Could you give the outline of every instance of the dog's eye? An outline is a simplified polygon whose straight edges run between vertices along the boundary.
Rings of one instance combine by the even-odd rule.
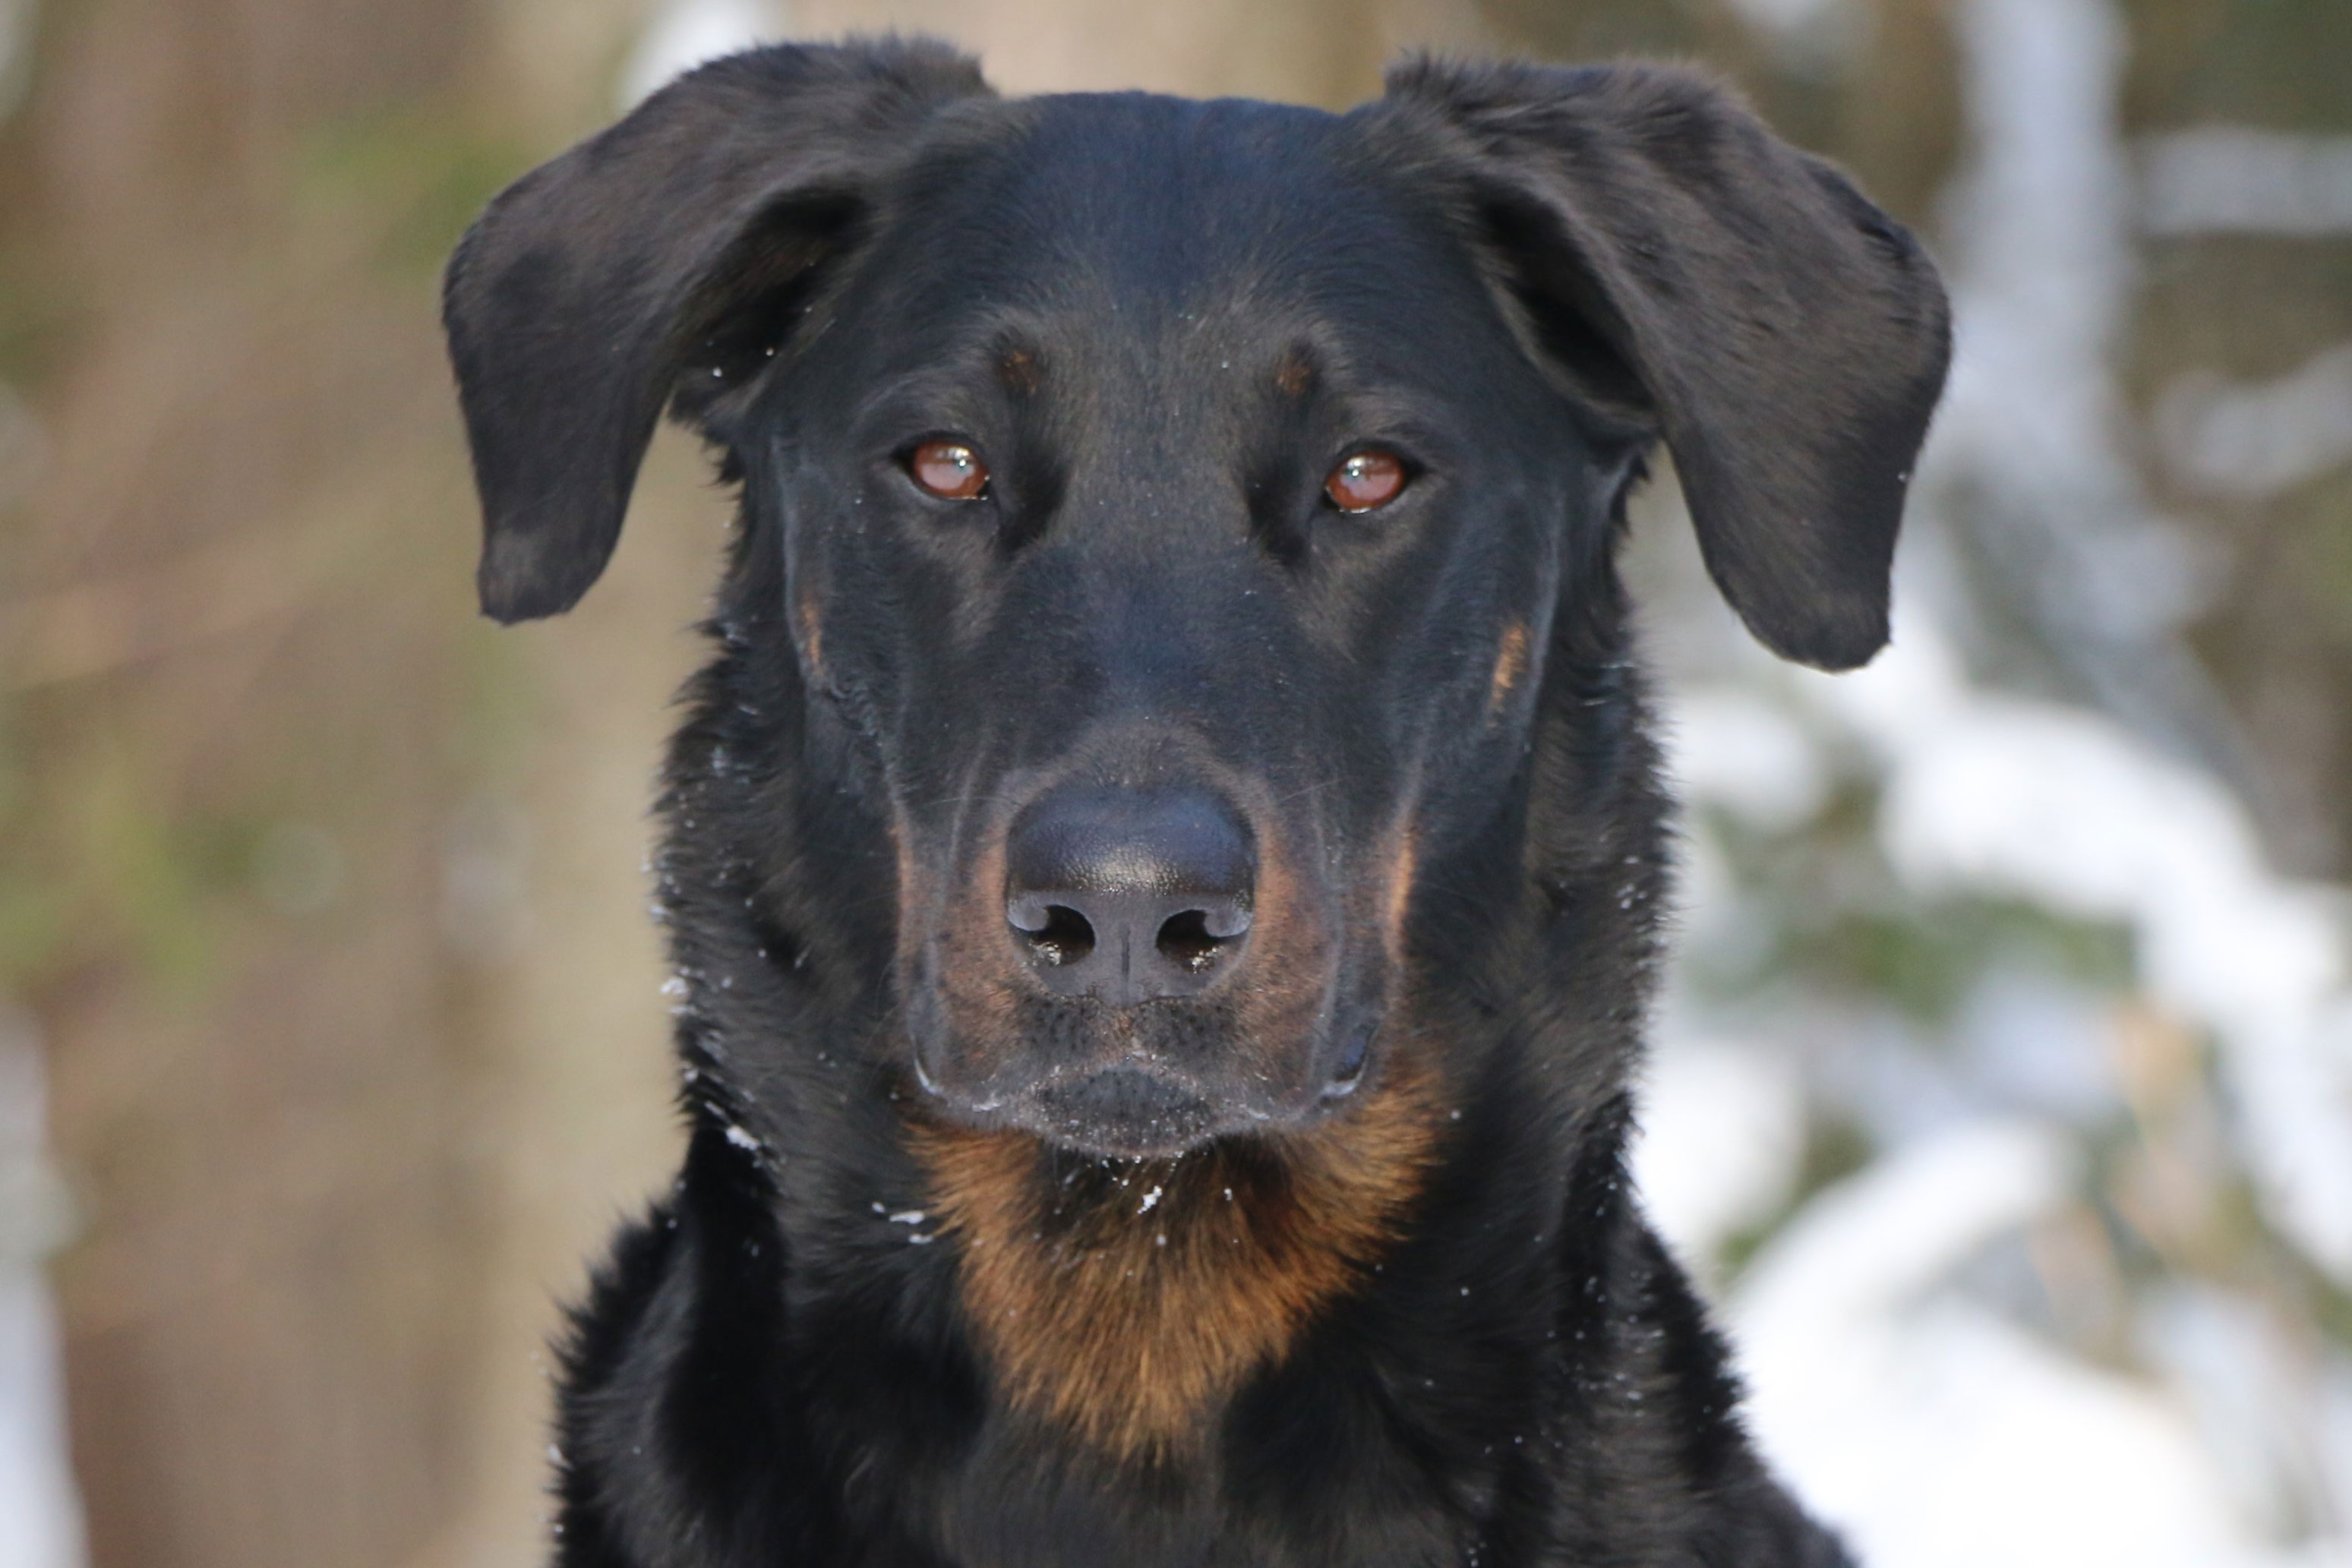
[[[966,444],[947,438],[926,441],[910,453],[906,461],[907,471],[919,487],[940,498],[961,501],[977,500],[985,494],[990,474],[975,452]]]
[[[1379,449],[1367,449],[1347,456],[1330,471],[1324,483],[1325,494],[1334,507],[1346,513],[1362,513],[1385,506],[1404,490],[1409,477],[1404,462],[1393,454]]]

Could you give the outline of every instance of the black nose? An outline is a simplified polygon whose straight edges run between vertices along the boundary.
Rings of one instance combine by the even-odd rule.
[[[1007,915],[1040,980],[1062,996],[1094,996],[1120,1005],[1196,993],[1213,982],[1240,953],[1251,926],[1255,853],[1248,830],[1217,796],[1199,789],[1137,789],[1099,786],[1063,786],[1034,801],[1015,818],[1007,843]]]

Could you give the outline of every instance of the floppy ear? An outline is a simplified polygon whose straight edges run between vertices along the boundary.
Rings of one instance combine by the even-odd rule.
[[[1831,670],[1864,664],[1886,641],[1890,563],[1907,484],[1948,366],[1948,304],[1934,269],[1912,238],[1829,166],[1782,143],[1724,90],[1685,69],[1631,66],[1568,69],[1517,65],[1468,66],[1416,60],[1393,70],[1379,112],[1438,142],[1441,175],[1466,191],[1473,234],[1533,328],[1538,352],[1603,404],[1628,405],[1672,450],[1711,576],[1754,634],[1781,655]]]
[[[484,613],[507,622],[567,611],[597,578],[610,556],[653,428],[690,369],[702,390],[744,376],[778,346],[822,265],[854,240],[877,175],[942,103],[991,92],[972,63],[936,42],[891,38],[836,47],[768,47],[712,62],[663,89],[620,122],[519,180],[493,201],[455,251],[445,279],[444,316],[486,524],[478,582]]]

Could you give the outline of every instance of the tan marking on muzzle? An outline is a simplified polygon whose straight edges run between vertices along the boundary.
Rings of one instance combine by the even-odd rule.
[[[1403,961],[1403,932],[1414,886],[1419,848],[1417,830],[1408,822],[1398,832],[1398,846],[1391,866],[1384,909],[1383,937],[1391,964],[1402,965]]]
[[[1310,1028],[1323,1003],[1339,935],[1335,921],[1313,901],[1309,881],[1298,873],[1299,847],[1276,821],[1268,821],[1261,838],[1261,852],[1254,877],[1252,936],[1242,961],[1249,967],[1234,996],[1239,1031],[1246,1039],[1264,1041],[1287,1040]]]
[[[1513,621],[1505,630],[1490,679],[1488,712],[1490,717],[1499,713],[1509,694],[1527,673],[1529,664],[1529,634],[1525,622]]]
[[[929,981],[937,986],[961,1048],[961,1071],[984,1079],[1001,1071],[1024,1043],[1019,1028],[1022,986],[1017,956],[1003,949],[1005,925],[1002,891],[1006,874],[1003,835],[991,835],[984,842],[969,874],[943,891],[924,876],[913,848],[910,828],[901,821],[899,859],[902,889],[921,889],[923,903],[916,908],[913,892],[901,892],[901,952],[929,944],[940,962]]]
[[[1433,1159],[1444,1100],[1434,1071],[1405,1048],[1341,1116],[1308,1132],[1245,1148],[1221,1145],[1175,1160],[1139,1162],[1131,1180],[1082,1215],[1060,1218],[1046,1149],[1032,1134],[966,1130],[927,1122],[912,1126],[911,1146],[929,1174],[932,1206],[959,1244],[962,1305],[1003,1395],[1122,1461],[1166,1457],[1204,1441],[1210,1419],[1251,1375],[1281,1362],[1303,1329],[1357,1284],[1393,1239]]]

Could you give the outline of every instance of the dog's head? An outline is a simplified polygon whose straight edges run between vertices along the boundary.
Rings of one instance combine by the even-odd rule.
[[[605,564],[652,427],[666,406],[698,423],[744,485],[746,520],[777,566],[754,621],[784,643],[809,726],[842,738],[807,757],[869,794],[895,856],[895,993],[908,1068],[950,1116],[1106,1155],[1150,1155],[1316,1123],[1381,1071],[1420,879],[1514,810],[1550,659],[1608,579],[1612,519],[1650,444],[1671,446],[1713,576],[1757,634],[1783,654],[1831,668],[1864,662],[1885,639],[1887,572],[1906,479],[1945,367],[1943,297],[1916,247],[1832,170],[1779,143],[1714,87],[1674,70],[1409,66],[1354,114],[1127,95],[996,100],[967,62],[929,44],[759,50],[701,68],[499,198],[451,265],[446,315],[487,518],[483,605],[509,622],[568,609]]]

